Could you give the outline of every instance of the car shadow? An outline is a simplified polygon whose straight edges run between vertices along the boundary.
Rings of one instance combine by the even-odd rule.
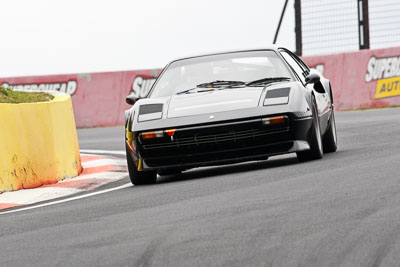
[[[284,166],[288,166],[297,164],[301,164],[297,159],[295,154],[291,155],[286,155],[285,158],[277,157],[266,160],[245,162],[236,164],[217,166],[206,167],[194,169],[184,172],[182,174],[163,176],[159,176],[157,183],[170,183],[196,179],[203,178],[208,178],[216,176],[236,173],[249,172],[255,171],[263,169],[269,169]]]

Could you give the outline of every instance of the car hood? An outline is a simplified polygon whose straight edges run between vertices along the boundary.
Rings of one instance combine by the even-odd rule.
[[[179,117],[204,114],[251,108],[257,107],[259,104],[261,95],[263,91],[263,87],[249,87],[245,88],[231,88],[227,89],[210,91],[207,92],[191,93],[171,96],[169,103],[167,114],[167,118],[175,118]]]

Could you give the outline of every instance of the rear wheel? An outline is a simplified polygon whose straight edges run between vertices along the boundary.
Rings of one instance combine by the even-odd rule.
[[[126,155],[129,174],[130,179],[133,185],[153,184],[156,183],[157,178],[157,174],[156,171],[138,171],[135,165],[128,149],[127,147],[126,150]]]
[[[334,112],[332,107],[332,111],[331,115],[329,128],[325,134],[323,141],[323,149],[324,153],[328,153],[335,152],[337,149],[337,139],[336,126]]]
[[[318,159],[321,159],[323,154],[322,143],[321,133],[320,128],[317,108],[314,96],[312,98],[312,105],[313,121],[311,130],[309,138],[310,150],[306,151],[297,152],[297,157],[299,161],[306,161]]]

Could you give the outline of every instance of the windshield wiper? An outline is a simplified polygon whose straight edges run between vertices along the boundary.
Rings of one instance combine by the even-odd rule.
[[[194,91],[194,90],[199,88],[196,88],[198,87],[189,89],[176,93],[176,95],[182,94],[195,93],[207,92],[216,90],[218,88],[209,88],[202,90],[198,90]]]
[[[230,81],[220,80],[216,80],[216,81],[205,83],[200,84],[195,87],[200,88],[214,88],[231,87],[243,87],[247,84],[245,82],[239,81]]]
[[[230,81],[216,80],[216,81],[205,83],[200,84],[193,88],[181,91],[176,93],[176,95],[189,93],[199,88],[208,88],[205,90],[198,90],[193,93],[202,92],[212,91],[215,89],[221,88],[225,88],[232,87],[230,88],[239,87],[245,87],[246,83],[241,81]]]
[[[190,92],[198,88],[196,87],[194,88],[193,88],[181,91],[176,93],[176,95],[181,94],[189,93]]]
[[[236,81],[218,80],[211,82],[199,84],[194,88],[189,89],[181,91],[176,93],[176,95],[189,93],[199,88],[206,88],[209,90],[199,90],[194,92],[194,93],[198,92],[202,92],[213,91],[214,89],[231,88],[244,87],[249,84],[265,82],[264,80],[268,79],[269,82],[273,81],[271,79],[275,80],[278,79],[289,79],[291,78],[283,77],[278,77],[276,78],[267,78],[259,80],[253,81],[247,84],[245,82],[241,81]]]
[[[286,77],[268,77],[270,78],[265,78],[252,81],[247,83],[246,86],[252,86],[260,84],[265,84],[273,82],[280,81],[290,80],[292,78]]]

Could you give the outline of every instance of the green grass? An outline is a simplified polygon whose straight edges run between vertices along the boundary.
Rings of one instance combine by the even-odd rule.
[[[5,88],[0,86],[0,103],[14,103],[12,104],[25,103],[44,102],[52,100],[55,97],[50,94],[43,92],[28,92],[14,91],[11,89]]]

